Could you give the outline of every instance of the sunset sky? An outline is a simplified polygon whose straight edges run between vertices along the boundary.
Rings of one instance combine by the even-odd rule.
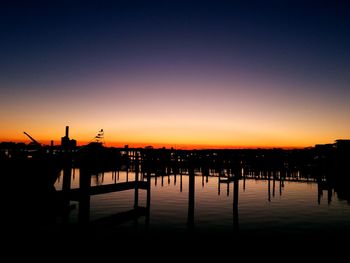
[[[240,4],[236,1],[99,1],[85,3],[57,1],[27,1],[21,4],[9,0],[10,4],[0,4],[0,141],[29,141],[22,131],[28,132],[40,142],[59,141],[66,125],[70,125],[70,137],[83,144],[94,137],[101,128],[105,131],[106,145],[158,145],[181,147],[293,147],[311,146],[317,143],[330,143],[337,139],[350,138],[350,6],[336,1],[323,2],[319,1],[263,1]]]

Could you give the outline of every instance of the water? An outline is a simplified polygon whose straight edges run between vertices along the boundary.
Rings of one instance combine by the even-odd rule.
[[[336,192],[320,191],[316,181],[285,181],[261,179],[240,179],[236,185],[238,192],[238,206],[234,206],[234,182],[226,183],[219,183],[219,178],[214,176],[203,177],[200,173],[195,173],[194,201],[189,198],[189,175],[151,177],[151,194],[149,222],[143,217],[118,225],[97,228],[97,235],[104,236],[122,232],[126,233],[143,232],[147,229],[147,233],[163,236],[186,236],[189,230],[202,237],[223,236],[237,237],[266,236],[274,235],[319,237],[328,236],[345,237],[350,231],[350,206],[348,201],[339,199]],[[134,202],[134,190],[128,190],[119,192],[90,196],[90,222],[97,222],[101,219],[133,208]],[[118,175],[111,172],[91,176],[91,186],[104,185],[135,180],[135,176],[133,172],[120,171]],[[69,213],[69,222],[73,224],[78,222],[79,202],[70,201],[77,206]],[[71,188],[79,188],[79,169],[72,171]],[[139,206],[146,206],[146,190],[139,190]],[[56,191],[62,189],[62,172],[55,184]],[[191,213],[191,202],[195,202]]]

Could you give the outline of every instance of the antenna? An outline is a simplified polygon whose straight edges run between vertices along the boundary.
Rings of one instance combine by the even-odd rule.
[[[104,131],[102,128],[97,134],[95,137],[93,137],[87,145],[83,146],[76,151],[80,151],[80,150],[85,148],[87,146],[93,143],[99,144],[103,146],[105,146],[104,135]]]
[[[102,128],[98,133],[94,138],[94,139],[96,143],[100,143],[104,145],[105,144],[104,137],[104,131]]]

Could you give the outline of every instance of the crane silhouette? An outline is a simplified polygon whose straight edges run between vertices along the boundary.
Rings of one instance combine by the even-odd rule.
[[[37,146],[41,146],[41,144],[30,135],[26,132],[22,132],[28,137],[29,137],[29,138],[32,142],[33,144]]]

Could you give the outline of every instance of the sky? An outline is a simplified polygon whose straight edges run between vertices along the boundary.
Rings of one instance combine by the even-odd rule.
[[[64,134],[66,124],[70,126],[70,137],[83,144],[92,139],[100,129],[104,129],[106,145],[149,145],[198,148],[268,147],[304,147],[350,137],[350,5],[340,1],[102,1],[26,1],[22,3],[14,1],[2,2],[0,9],[0,141],[30,141],[22,132],[27,132],[40,142],[59,141]]]

